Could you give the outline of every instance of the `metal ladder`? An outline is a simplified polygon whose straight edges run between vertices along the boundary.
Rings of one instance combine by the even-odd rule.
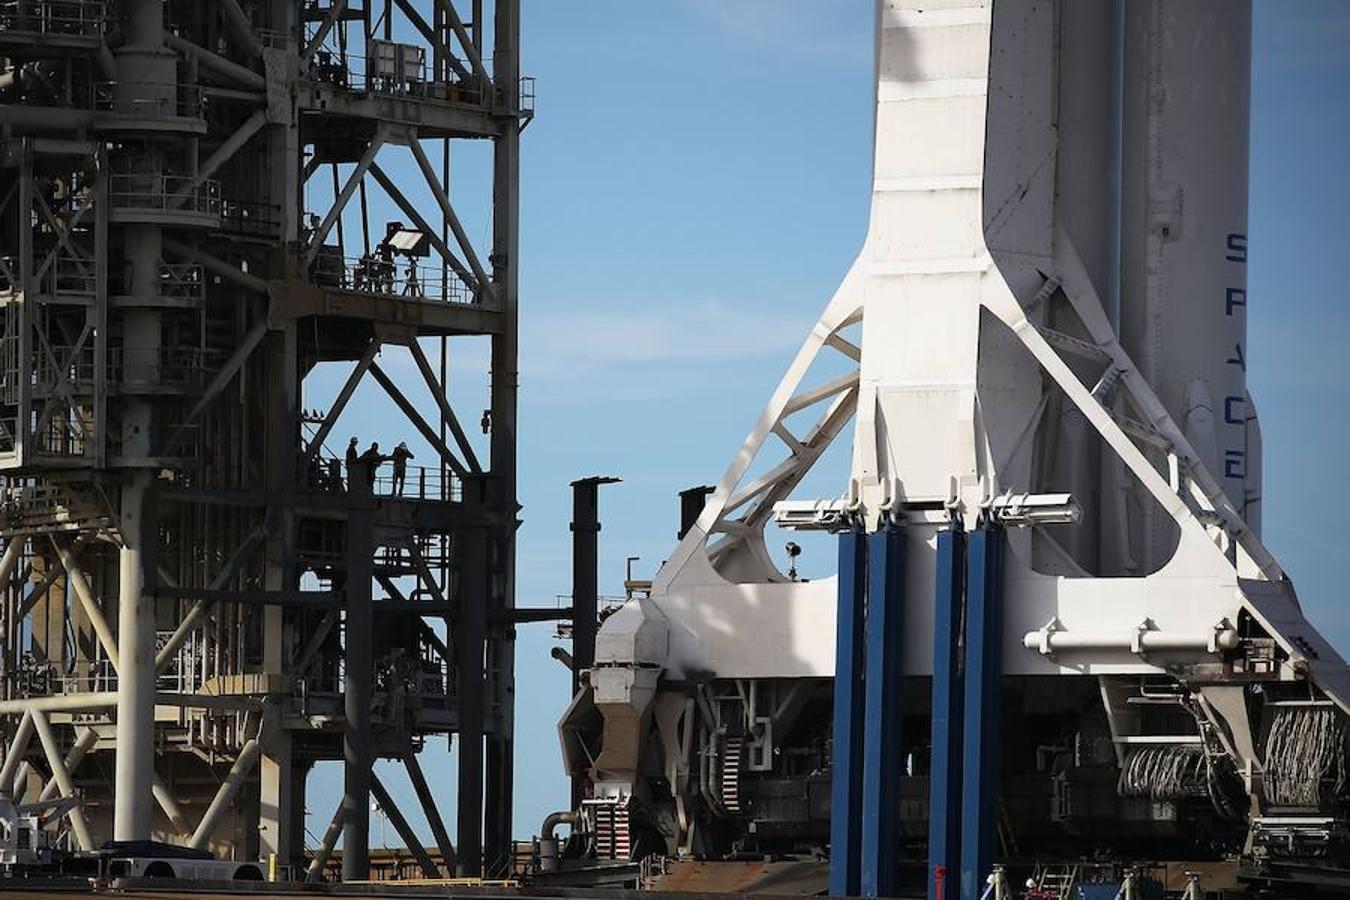
[[[1070,900],[1073,890],[1078,878],[1079,867],[1076,863],[1040,867],[1037,879],[1036,890],[1037,896],[1046,900]]]

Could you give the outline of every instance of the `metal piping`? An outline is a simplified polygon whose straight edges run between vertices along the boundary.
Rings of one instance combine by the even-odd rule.
[[[247,741],[241,749],[233,765],[192,835],[188,846],[198,849],[205,849],[212,833],[261,756],[262,747],[259,739],[256,737]]]
[[[67,771],[72,772],[78,767],[89,750],[97,743],[98,735],[93,728],[85,728],[80,733],[75,743],[67,754],[64,761]],[[48,800],[58,792],[59,785],[54,775],[48,780],[39,796],[39,803]]]
[[[23,708],[21,717],[13,739],[4,760],[4,764],[0,769],[0,792],[8,790],[27,751],[34,729],[30,711]]]
[[[1062,631],[1046,629],[1026,633],[1023,638],[1024,647],[1047,655],[1068,650],[1111,650],[1128,651],[1137,654],[1152,651],[1199,651],[1212,653],[1236,648],[1240,642],[1237,630],[1228,625],[1206,633],[1192,633],[1145,630],[1130,632],[1092,632]]]
[[[344,828],[346,808],[344,802],[340,799],[339,804],[321,841],[306,871],[305,881],[313,882],[318,880],[331,855],[333,849]]]
[[[579,812],[567,810],[552,812],[545,817],[541,825],[540,834],[541,839],[555,839],[554,831],[559,824],[567,824],[576,831],[581,822]]]
[[[33,710],[30,717],[37,732],[49,765],[63,797],[78,798],[73,782],[61,756],[60,750],[44,712]],[[81,808],[78,804],[70,808],[68,813],[71,823],[71,827],[82,850],[89,851],[94,850],[94,843]]]

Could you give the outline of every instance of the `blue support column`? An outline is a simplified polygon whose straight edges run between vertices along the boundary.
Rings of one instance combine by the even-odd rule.
[[[861,531],[852,530],[839,534],[839,549],[833,725],[831,828],[829,890],[834,896],[857,896],[860,886],[860,857],[862,766],[862,729],[864,718],[863,672],[866,571],[865,537]]]
[[[929,819],[928,870],[928,900],[953,900],[959,871],[963,686],[959,650],[961,628],[963,571],[965,563],[965,536],[959,525],[937,533],[933,663]]]
[[[861,844],[860,891],[863,897],[894,897],[898,891],[900,828],[900,778],[905,767],[901,741],[902,717],[902,680],[905,538],[903,529],[890,525],[868,536],[867,555],[868,596],[867,600],[865,697],[866,707],[863,740],[862,840]]]
[[[961,848],[960,852],[961,900],[978,900],[994,863],[998,808],[1000,755],[1002,736],[1000,732],[1002,611],[1002,533],[996,527],[984,526],[970,533],[967,574],[964,672],[964,711]]]

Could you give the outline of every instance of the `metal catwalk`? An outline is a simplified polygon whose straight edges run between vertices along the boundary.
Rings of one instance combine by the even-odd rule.
[[[414,846],[372,768],[374,759],[402,759],[445,858],[464,876],[500,869],[510,849],[516,425],[518,145],[533,93],[519,74],[518,0],[9,0],[0,4],[0,463],[3,478],[0,793],[19,803],[77,795],[83,800],[49,824],[73,850],[108,840],[172,840],[233,857],[304,867],[305,778],[316,761],[345,760],[345,794],[313,859],[315,873],[341,833],[345,879],[365,877],[372,795]],[[392,400],[378,436],[387,452],[405,436],[433,449],[428,467],[345,461],[334,424],[363,380],[378,384]],[[491,434],[480,457],[446,396],[444,338],[490,337],[490,400],[471,420]],[[450,200],[449,151],[455,141],[491,142],[488,237],[472,241]],[[425,740],[455,734],[459,765],[454,843],[417,759]],[[350,366],[350,376],[327,411],[303,411],[305,380],[321,362]],[[407,361],[420,393],[404,392],[380,359]],[[401,223],[373,222],[370,208],[393,203]]]

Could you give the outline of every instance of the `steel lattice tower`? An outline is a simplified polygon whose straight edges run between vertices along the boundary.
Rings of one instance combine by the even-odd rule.
[[[82,802],[56,824],[72,847],[153,838],[320,871],[341,832],[344,878],[365,877],[371,797],[388,797],[372,770],[374,758],[403,759],[448,867],[469,875],[500,870],[510,854],[519,134],[533,107],[529,80],[520,79],[518,0],[19,0],[0,3],[0,360],[0,465],[4,481],[0,727],[5,751],[0,791],[22,801],[77,793]],[[363,379],[382,386],[398,410],[379,437],[421,439],[438,458],[397,488],[324,450],[336,420]],[[439,370],[421,341],[466,335],[490,336],[489,446],[480,460],[445,393],[444,342]],[[449,199],[448,148],[460,139],[492,142],[490,237],[474,243]],[[309,859],[302,840],[306,774],[317,760],[345,760],[345,794],[322,846]],[[459,777],[454,846],[416,757],[427,735],[458,735]],[[319,363],[345,362],[351,374],[327,412],[303,413],[305,379]],[[423,391],[411,398],[380,365],[380,351],[409,355]],[[402,230],[369,221],[368,194],[401,210]],[[306,210],[306,182],[332,177],[332,206]]]

